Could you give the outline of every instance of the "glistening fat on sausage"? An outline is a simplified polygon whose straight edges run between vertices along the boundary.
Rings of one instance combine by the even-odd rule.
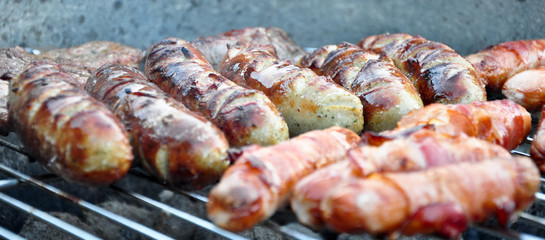
[[[105,103],[122,122],[130,134],[135,154],[149,171],[161,181],[177,188],[190,189],[199,189],[217,181],[229,164],[227,157],[227,150],[229,146],[223,133],[209,121],[189,110],[180,103],[169,97],[155,85],[147,80],[145,76],[137,70],[131,67],[112,64],[106,64],[95,71],[88,80],[85,88],[92,96]]]
[[[146,57],[145,72],[148,78],[160,88],[176,100],[180,101],[191,110],[200,113],[219,127],[225,134],[231,146],[238,147],[251,144],[270,145],[286,140],[289,136],[287,124],[272,102],[262,93],[258,91],[244,88],[217,73],[198,50],[185,40],[177,38],[167,38],[153,45],[148,49]]]
[[[9,119],[19,137],[32,156],[37,159],[46,167],[55,173],[69,181],[89,185],[106,185],[121,179],[127,172],[133,159],[132,149],[130,145],[128,136],[118,119],[102,104],[78,87],[74,79],[64,72],[58,64],[48,61],[40,61],[30,64],[28,68],[16,78],[11,81],[8,101]]]

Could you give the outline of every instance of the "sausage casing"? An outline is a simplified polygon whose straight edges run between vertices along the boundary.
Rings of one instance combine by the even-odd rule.
[[[509,100],[504,99],[484,102],[474,102],[470,104],[431,104],[420,109],[415,110],[402,117],[396,129],[379,133],[383,136],[389,136],[401,134],[405,131],[420,126],[431,125],[436,131],[453,135],[463,134],[495,143],[509,150],[511,150],[521,144],[525,137],[529,134],[531,127],[531,117],[528,111],[521,106]]]
[[[359,133],[363,128],[363,107],[358,97],[333,82],[330,78],[318,75],[308,68],[300,68],[289,62],[279,60],[275,53],[275,49],[270,45],[255,45],[247,43],[239,43],[230,46],[225,59],[220,63],[219,68],[220,73],[242,86],[259,90],[267,95],[283,115],[288,125],[289,131],[292,136],[316,129],[323,129],[333,126],[339,126],[347,128]]]
[[[245,151],[225,173],[218,184],[210,191],[207,209],[209,218],[218,226],[233,231],[240,231],[248,229],[259,222],[271,216],[281,206],[287,202],[293,186],[299,179],[313,171],[343,158],[347,150],[356,146],[359,142],[359,136],[350,130],[338,127],[332,127],[327,129],[311,131],[273,146],[265,147],[255,146]]]
[[[229,146],[223,133],[209,121],[189,110],[182,104],[169,97],[155,85],[147,80],[145,76],[137,70],[131,67],[112,64],[106,64],[95,71],[88,80],[85,88],[95,98],[105,103],[114,114],[120,119],[131,136],[131,141],[135,154],[152,174],[162,181],[179,188],[190,189],[198,189],[217,181],[229,164],[227,157],[227,150]]]
[[[341,232],[367,232],[373,234],[400,232],[407,235],[438,233],[449,238],[457,238],[470,224],[483,221],[490,216],[496,216],[501,224],[505,224],[514,213],[527,207],[533,200],[540,183],[539,173],[531,160],[525,157],[496,158],[470,163],[466,162],[442,166],[414,172],[376,173],[366,178],[353,179],[340,184],[330,191],[320,206],[325,221],[333,230]]]
[[[362,101],[365,122],[364,129],[379,132],[395,128],[397,123],[402,116],[415,109],[421,108],[423,104],[419,94],[414,86],[411,82],[387,57],[366,51],[350,43],[343,42],[330,52],[324,61],[318,74],[331,77],[334,81],[355,94]],[[316,51],[323,52],[320,49]]]
[[[489,47],[483,50],[465,57],[470,62],[474,65],[477,71],[482,77],[488,88],[493,91],[500,91],[505,81],[515,74],[538,66],[545,65],[545,39],[539,39],[535,40],[524,40],[505,42]]]
[[[407,34],[400,33],[396,34],[386,34],[370,36],[364,39],[357,44],[364,49],[387,55],[394,61],[395,65],[405,73],[411,80],[420,94],[424,104],[435,103],[470,103],[474,101],[486,101],[486,93],[484,85],[480,77],[477,73],[473,65],[445,44],[427,40],[419,36],[414,36]]]
[[[285,60],[291,60],[295,62],[305,54],[305,50],[301,46],[297,45],[285,31],[279,28],[271,27],[247,27],[249,28],[237,29],[211,36],[197,38],[195,41],[191,42],[203,55],[214,68],[217,69],[220,62],[224,57],[227,51],[227,45],[236,43],[237,42],[250,42],[258,44],[272,44],[275,48],[280,59]]]
[[[388,141],[379,146],[362,145],[348,151],[346,160],[331,164],[306,176],[295,185],[290,203],[300,222],[315,229],[322,227],[324,223],[321,217],[320,204],[330,190],[339,184],[352,178],[363,178],[372,173],[379,172],[413,171],[462,162],[475,162],[495,157],[507,158],[511,156],[509,151],[498,145],[472,137],[468,137],[463,135],[453,136],[426,129],[423,129],[413,133],[409,136]]]
[[[520,72],[507,79],[502,88],[502,92],[505,97],[513,101],[527,109],[529,111],[536,111],[541,109],[541,107],[545,105],[545,65],[537,68]]]
[[[133,159],[132,149],[130,145],[128,136],[118,119],[101,103],[87,94],[84,90],[77,87],[76,81],[63,71],[59,64],[48,61],[40,61],[30,64],[28,69],[11,81],[8,103],[9,115],[9,120],[23,143],[28,149],[32,157],[39,160],[42,164],[53,172],[70,181],[88,185],[107,185],[119,179],[125,175],[129,168]]]
[[[211,66],[204,58],[200,52],[187,41],[176,38],[169,38],[161,41],[149,48],[146,55],[145,72],[150,81],[154,82],[160,88],[172,97],[181,102],[191,110],[200,113],[219,127],[225,134],[231,146],[242,146],[251,144],[270,145],[285,140],[289,137],[288,128],[285,121],[272,102],[261,92],[241,87],[214,71]]]

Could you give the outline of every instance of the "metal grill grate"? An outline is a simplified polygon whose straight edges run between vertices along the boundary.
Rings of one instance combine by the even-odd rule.
[[[61,190],[47,183],[63,180],[51,174],[31,177],[0,163],[0,171],[12,177],[0,180],[0,201],[36,218],[77,238],[86,239],[98,239],[100,238],[45,212],[37,209],[41,206],[31,206],[2,192],[7,189],[21,187],[27,185],[44,190],[57,197],[73,203],[87,211],[92,212],[121,226],[136,232],[147,238],[156,239],[174,239],[168,235],[105,209]],[[199,217],[192,213],[181,210],[124,187],[114,184],[108,188],[119,194],[135,200],[143,205],[156,209],[170,216],[174,216],[227,239],[248,239],[240,235],[224,230],[214,225],[209,221]],[[335,234],[312,235],[287,225],[296,223],[283,224],[268,219],[261,225],[275,232],[282,238],[297,239],[313,239],[336,238]],[[481,226],[473,226],[472,229],[490,236],[506,239],[543,239],[540,237],[508,229],[497,229]],[[535,216],[526,212],[522,212],[517,221],[529,222],[545,229],[545,219],[540,216]],[[193,199],[203,205],[207,202],[207,197],[199,193],[174,190],[169,189],[181,197]],[[159,185],[153,178],[142,170],[134,169],[129,174],[136,177],[140,180]],[[21,154],[26,155],[25,149],[0,138],[0,146],[16,151]],[[0,226],[0,237],[7,239],[25,239],[20,236]],[[545,194],[537,192],[535,201],[545,203]],[[512,153],[526,156],[530,154],[524,149],[515,149]],[[532,137],[526,139],[526,144],[531,143]],[[542,188],[545,184],[545,178],[541,178]]]

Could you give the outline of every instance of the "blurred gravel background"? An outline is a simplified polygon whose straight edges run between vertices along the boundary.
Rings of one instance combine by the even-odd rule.
[[[445,43],[464,55],[502,41],[533,38],[545,38],[545,0],[459,0],[455,1],[439,0],[407,0],[403,1],[389,0],[358,0],[330,1],[326,0],[288,1],[273,0],[265,1],[217,0],[206,1],[188,0],[171,1],[153,0],[123,1],[97,0],[93,1],[43,0],[0,0],[0,24],[0,48],[17,45],[38,48],[65,47],[79,44],[92,40],[112,40],[144,49],[153,43],[167,37],[179,37],[190,41],[199,36],[219,33],[235,28],[241,28],[249,26],[275,26],[285,29],[297,43],[306,47],[317,47],[342,41],[356,42],[365,36],[387,32],[404,32],[421,35],[428,39]]]

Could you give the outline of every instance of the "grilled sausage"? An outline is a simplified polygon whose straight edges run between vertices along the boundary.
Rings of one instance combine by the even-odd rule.
[[[347,150],[357,145],[360,139],[358,135],[347,129],[336,127],[332,127],[325,130],[319,130],[311,131],[276,145],[267,147],[255,146],[246,150],[236,161],[233,166],[229,167],[218,184],[210,191],[207,209],[209,218],[218,226],[233,231],[240,231],[248,229],[259,222],[271,216],[280,207],[287,202],[293,185],[300,179],[314,170],[335,162],[343,158]]]
[[[276,50],[280,59],[285,60],[291,60],[296,62],[305,54],[305,50],[301,46],[297,45],[285,31],[279,28],[271,27],[266,28],[262,27],[255,27],[253,28],[249,28],[237,29],[211,36],[197,38],[195,41],[191,42],[203,55],[207,60],[212,65],[214,69],[218,69],[219,62],[223,59],[227,51],[227,45],[236,43],[237,42],[251,42],[257,44],[272,44]]]
[[[338,49],[338,45],[326,45],[316,49],[315,50],[304,55],[303,56],[296,64],[300,67],[304,68],[308,68],[312,70],[319,75],[323,75],[321,71],[321,69],[326,59],[330,53]]]
[[[415,172],[375,173],[366,178],[353,179],[342,183],[330,191],[320,206],[325,221],[331,229],[341,232],[367,232],[373,234],[400,232],[407,235],[437,233],[453,239],[458,237],[467,226],[475,222],[480,222],[491,216],[496,216],[501,224],[505,225],[509,217],[517,211],[521,211],[531,203],[540,183],[539,173],[531,160],[525,157],[514,157],[506,159],[490,159],[472,163],[467,162],[443,166]]]
[[[453,104],[449,105],[439,104],[432,104],[411,112],[406,115],[399,121],[396,129],[380,133],[381,136],[387,138],[402,134],[406,131],[419,126],[431,125],[437,131],[453,135],[463,134],[495,143],[509,150],[513,149],[519,145],[529,133],[531,128],[531,117],[527,110],[521,106],[509,100],[496,100],[485,102],[474,102],[470,104]],[[369,139],[375,141],[380,142],[380,140]]]
[[[465,57],[470,62],[474,65],[477,71],[482,77],[488,89],[492,91],[500,91],[505,81],[514,75],[525,70],[531,69],[545,64],[545,39],[540,39],[538,40],[524,40],[505,42],[489,47],[483,50]]]
[[[323,129],[333,126],[339,126],[347,128],[357,133],[361,132],[364,122],[361,102],[358,97],[334,83],[330,78],[319,76],[309,69],[298,67],[289,62],[279,60],[275,53],[275,49],[270,45],[261,46],[244,43],[239,43],[229,47],[226,57],[220,64],[219,69],[220,73],[242,86],[262,91],[269,97],[283,115],[288,125],[290,135],[294,136],[315,129]]]
[[[364,129],[379,132],[395,128],[397,123],[402,116],[415,109],[421,108],[423,105],[422,101],[417,91],[410,81],[387,57],[368,52],[350,43],[343,42],[337,46],[337,49],[333,50],[325,60],[319,72],[325,76],[331,77],[334,81],[350,91],[360,98],[363,105],[364,119],[365,117]]]
[[[110,110],[120,119],[131,136],[134,153],[151,173],[163,182],[179,188],[190,189],[198,189],[217,181],[229,164],[227,157],[227,150],[229,146],[223,133],[209,121],[200,116],[193,113],[180,103],[169,97],[155,85],[147,80],[145,76],[135,68],[113,64],[106,64],[95,71],[88,80],[85,88],[95,98],[105,103]]]
[[[191,110],[200,113],[219,127],[225,134],[231,146],[237,147],[251,144],[270,145],[287,139],[289,135],[287,124],[272,102],[262,92],[244,88],[215,72],[199,51],[188,42],[184,40],[175,38],[167,38],[150,47],[146,55],[145,72],[148,78],[168,94],[185,105]]]
[[[321,202],[333,187],[352,178],[362,178],[375,172],[413,171],[461,162],[474,162],[495,157],[507,158],[511,156],[509,151],[495,144],[475,138],[461,135],[453,136],[426,129],[422,129],[404,138],[400,138],[386,142],[379,146],[363,145],[348,151],[346,160],[331,164],[308,175],[299,181],[294,188],[290,203],[300,222],[315,229],[322,227],[323,223],[319,206]]]
[[[115,117],[106,107],[77,86],[74,79],[64,72],[58,64],[48,61],[33,62],[28,69],[11,81],[8,103],[9,115],[9,120],[23,143],[28,149],[31,156],[38,160],[47,168],[69,181],[90,185],[107,185],[119,179],[125,175],[129,168],[133,159],[132,151],[127,134],[122,127],[120,122]]]
[[[529,111],[536,111],[541,109],[545,104],[545,65],[534,69],[527,70],[514,75],[505,82],[502,88],[502,92],[505,97],[513,101],[527,109]]]
[[[484,85],[473,65],[445,44],[427,40],[419,36],[414,36],[407,34],[399,33],[397,34],[388,34],[376,35],[368,37],[359,42],[358,46],[368,50],[387,55],[395,64],[400,69],[410,78],[420,94],[424,104],[435,103],[470,103],[474,101],[486,101],[486,93]]]
[[[531,157],[534,161],[542,173],[545,173],[545,105],[542,109],[541,117],[538,126],[536,133],[534,135],[533,140],[530,147],[530,153]]]

